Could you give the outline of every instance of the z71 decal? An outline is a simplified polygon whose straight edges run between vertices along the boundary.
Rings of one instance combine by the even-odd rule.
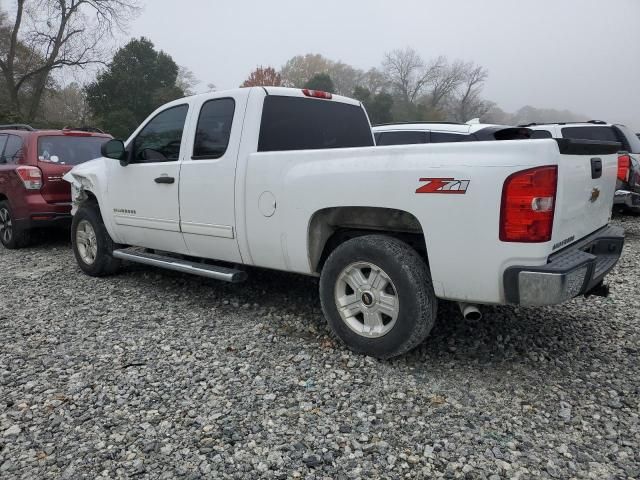
[[[427,182],[416,190],[416,194],[424,194],[428,193],[437,194],[466,194],[470,181],[468,180],[458,180],[451,178],[421,178],[419,182]]]

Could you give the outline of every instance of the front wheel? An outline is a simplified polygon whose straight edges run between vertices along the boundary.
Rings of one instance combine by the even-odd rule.
[[[106,276],[116,273],[120,266],[120,260],[113,258],[112,253],[117,247],[107,232],[98,208],[94,203],[90,202],[80,206],[73,218],[71,233],[72,246],[74,255],[81,270],[88,275],[96,277]]]
[[[389,358],[400,355],[418,346],[428,335],[435,321],[437,310],[437,302],[427,265],[417,252],[407,244],[395,238],[382,235],[369,235],[352,239],[338,246],[328,258],[321,273],[320,294],[323,311],[332,330],[338,338],[354,351],[380,358]]]

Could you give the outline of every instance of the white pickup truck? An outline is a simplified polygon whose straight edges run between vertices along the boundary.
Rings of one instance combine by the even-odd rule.
[[[114,139],[103,146],[102,157],[76,167],[64,178],[72,184],[73,208],[72,245],[79,267],[90,276],[112,275],[125,260],[237,283],[246,277],[245,265],[320,276],[319,293],[324,314],[336,335],[353,350],[384,358],[402,354],[424,341],[435,321],[438,299],[457,301],[468,318],[479,318],[479,304],[553,305],[583,294],[606,294],[603,278],[619,259],[624,241],[623,230],[608,225],[616,180],[618,147],[615,143],[547,139],[376,147],[366,112],[358,101],[317,91],[258,87],[188,97],[165,105],[152,114],[125,143]]]

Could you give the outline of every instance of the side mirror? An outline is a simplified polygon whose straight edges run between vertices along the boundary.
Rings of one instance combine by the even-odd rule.
[[[123,141],[115,139],[112,139],[105,143],[101,147],[101,155],[104,157],[116,160],[122,161],[125,157],[125,147]]]

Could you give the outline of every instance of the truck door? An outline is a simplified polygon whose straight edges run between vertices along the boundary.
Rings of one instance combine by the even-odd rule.
[[[245,89],[232,97],[226,96],[210,99],[194,104],[194,112],[188,139],[188,154],[182,164],[180,178],[180,207],[181,227],[184,239],[190,254],[194,256],[233,262],[241,262],[235,222],[235,174],[244,116],[248,95],[251,89]]]
[[[102,214],[112,215],[119,239],[123,243],[172,252],[185,253],[186,249],[180,230],[178,195],[180,160],[181,155],[184,151],[183,142],[183,133],[190,105],[184,104],[171,106],[155,115],[128,144],[127,149],[130,153],[130,163],[124,167],[116,161],[108,162],[109,173],[108,196],[111,200],[110,211]]]

